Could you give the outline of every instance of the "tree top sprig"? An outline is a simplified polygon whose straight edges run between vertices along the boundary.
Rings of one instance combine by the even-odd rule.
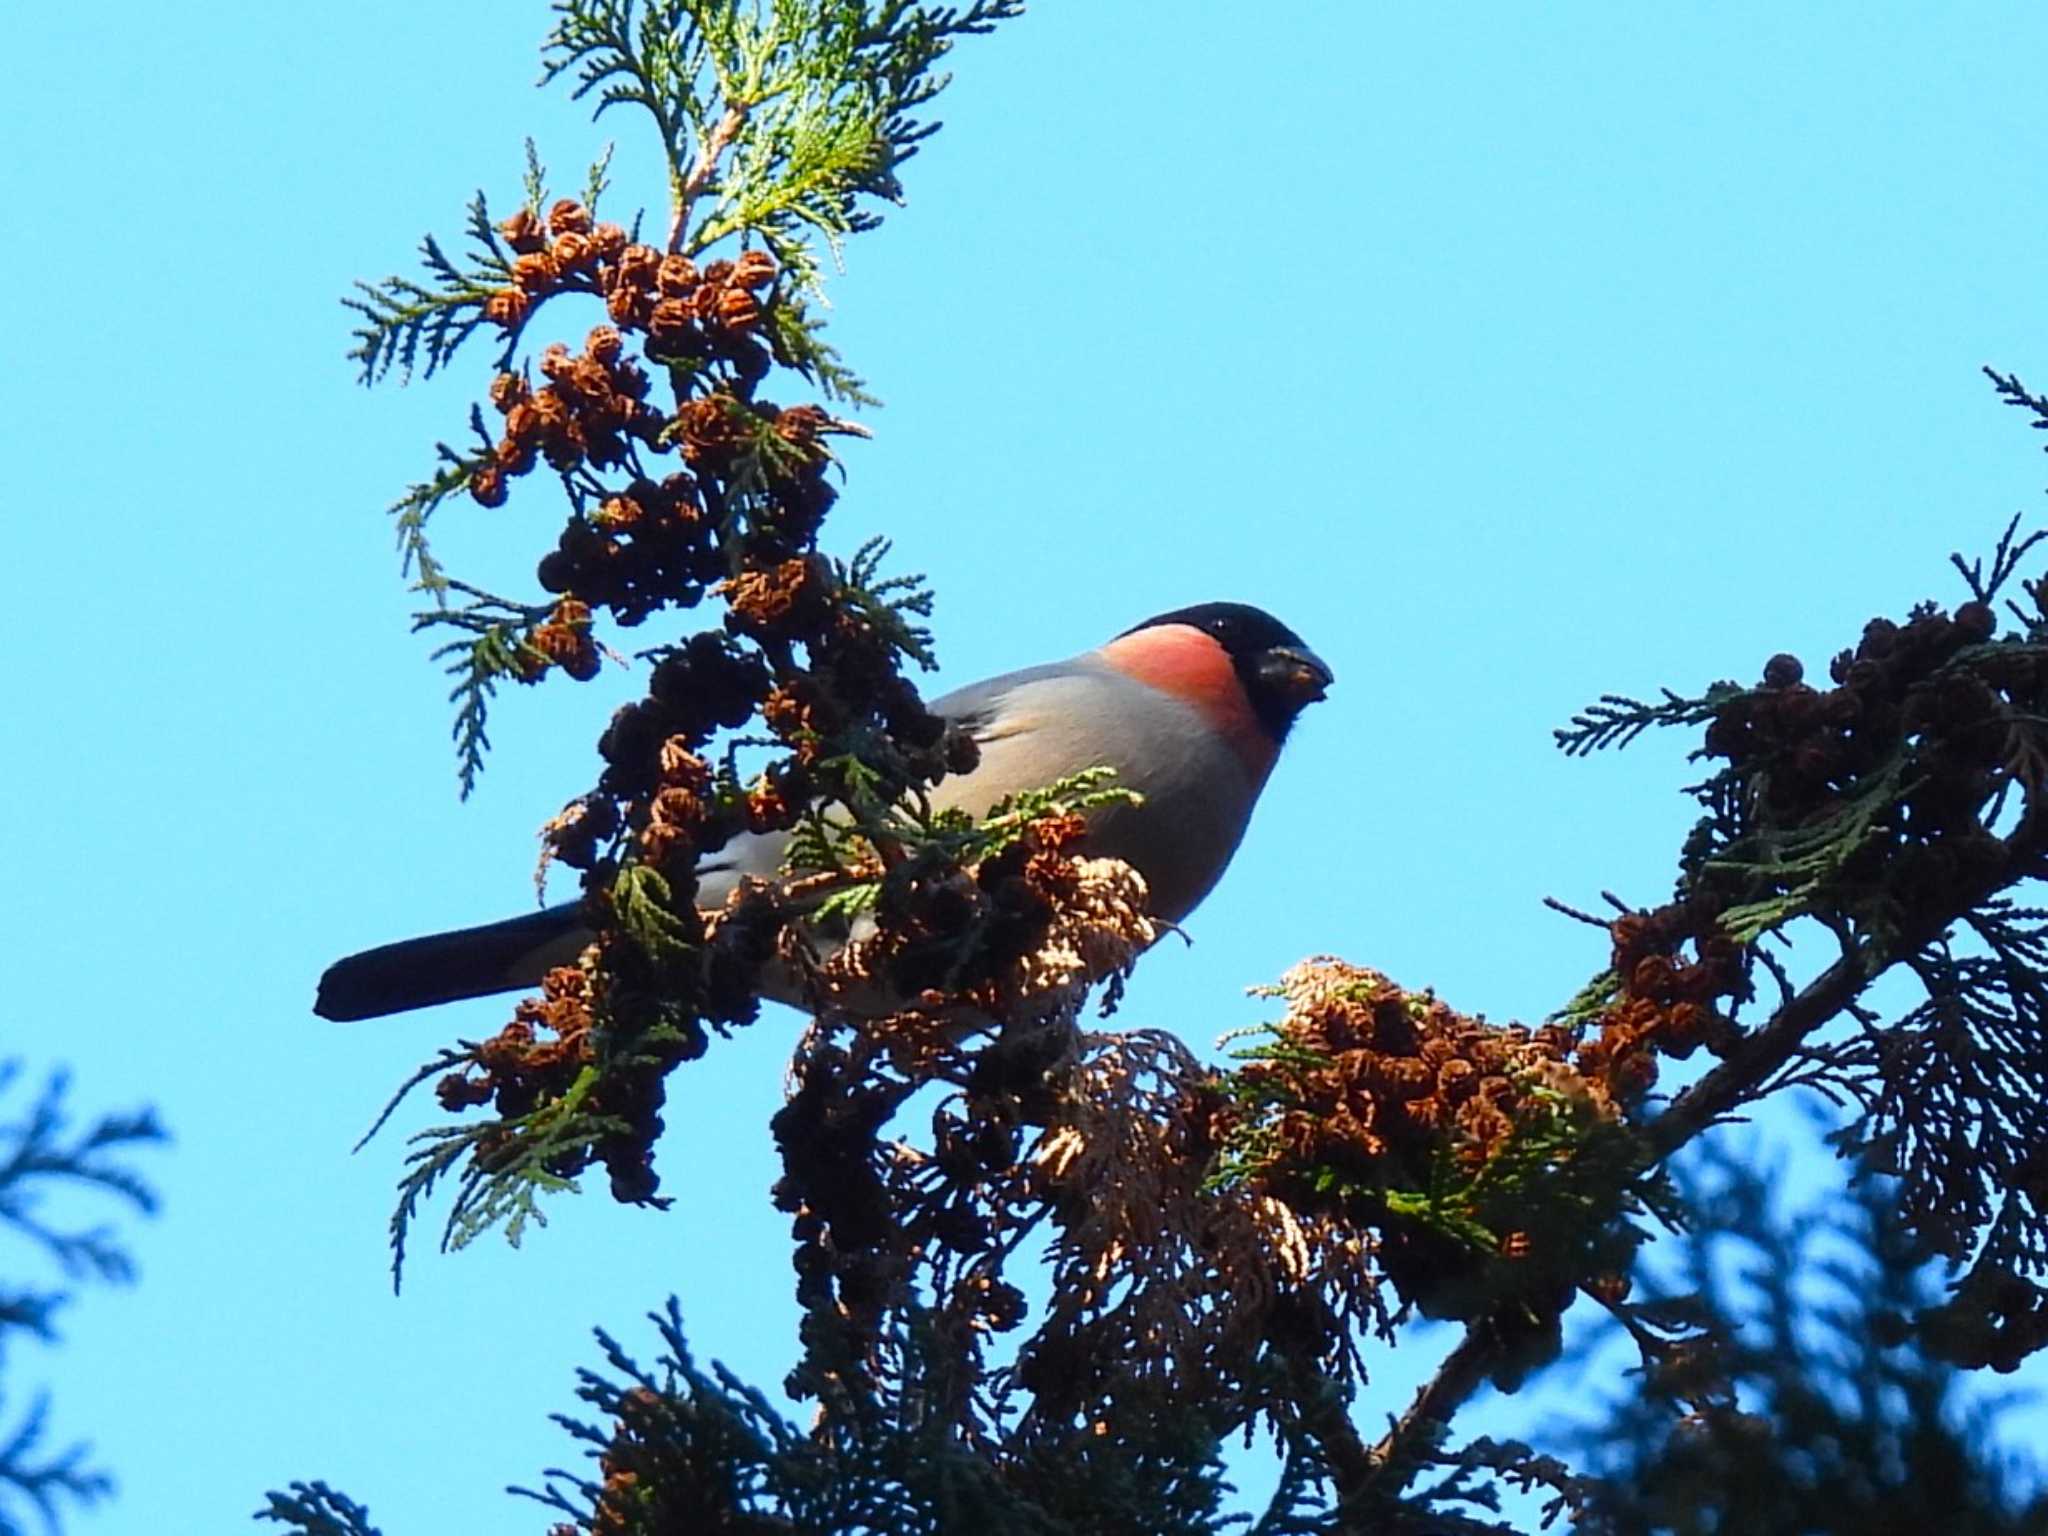
[[[902,0],[556,0],[554,25],[542,43],[542,84],[567,79],[574,99],[595,98],[597,117],[620,105],[641,108],[657,132],[667,170],[666,253],[694,257],[730,239],[769,250],[799,292],[821,299],[824,273],[820,242],[838,263],[845,239],[880,223],[876,202],[902,202],[898,170],[939,125],[917,115],[951,80],[938,66],[957,40],[1022,12],[1022,0],[976,0],[965,6],[929,6]],[[466,252],[456,256],[431,234],[421,244],[424,275],[361,283],[345,303],[362,317],[351,354],[366,385],[398,373],[432,375],[489,319],[491,298],[511,280],[517,263],[479,190],[468,209]],[[524,199],[529,215],[540,217],[542,173],[530,146]],[[811,325],[798,325],[786,344],[830,367]],[[609,149],[592,168],[584,202],[591,211],[605,186]],[[858,380],[830,381],[836,392],[860,399]],[[508,366],[519,336],[512,326],[499,365]]]
[[[880,222],[866,202],[902,200],[896,170],[937,126],[913,117],[951,78],[934,68],[959,36],[980,32],[1021,10],[1020,0],[978,0],[964,7],[929,7],[898,0],[772,0],[772,4],[736,5],[713,0],[557,0],[555,25],[544,45],[543,83],[568,75],[577,98],[595,95],[599,115],[620,104],[640,107],[652,117],[663,146],[669,177],[668,251],[693,255],[731,235],[755,235],[807,286],[817,287],[820,273],[812,238],[822,238],[836,255],[844,237]]]

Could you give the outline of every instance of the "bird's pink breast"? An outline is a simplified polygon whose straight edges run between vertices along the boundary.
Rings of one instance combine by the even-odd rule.
[[[1104,660],[1135,680],[1189,702],[1233,749],[1257,785],[1263,783],[1275,761],[1276,745],[1254,712],[1229,655],[1210,635],[1190,625],[1171,624],[1146,627],[1110,642],[1097,652]]]

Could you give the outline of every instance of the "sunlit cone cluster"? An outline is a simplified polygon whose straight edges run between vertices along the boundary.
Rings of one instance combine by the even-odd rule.
[[[515,1117],[531,1110],[546,1091],[559,1090],[592,1056],[589,1037],[593,1022],[591,977],[580,966],[557,967],[544,978],[541,995],[521,1001],[512,1023],[475,1049],[472,1064],[441,1079],[435,1091],[444,1108],[455,1111],[491,1102],[501,1116]]]
[[[1143,878],[1124,863],[1083,857],[1086,826],[1081,816],[1056,814],[1028,823],[1014,842],[974,867],[902,864],[883,879],[875,911],[879,927],[874,937],[843,946],[823,966],[824,997],[872,995],[876,988],[935,1006],[952,1000],[1003,1019],[1056,1004],[1080,987],[1124,974],[1159,933],[1147,912]]]
[[[995,1180],[1021,1199],[1038,1181],[1018,1157],[1027,1101],[1041,1112],[1077,1048],[1074,1019],[1087,983],[1121,976],[1156,936],[1141,880],[1124,864],[1079,856],[1085,828],[1079,817],[1057,813],[1027,823],[1006,848],[965,868],[904,863],[885,874],[873,912],[874,932],[838,947],[814,973],[813,987],[823,1014],[792,1065],[794,1090],[773,1125],[785,1168],[775,1199],[793,1217],[799,1301],[806,1307],[807,1378],[791,1390],[812,1393],[869,1370],[887,1313],[905,1305],[921,1254],[965,1256],[985,1250],[992,1230],[972,1186]],[[916,1153],[901,1143],[885,1147],[877,1138],[902,1100],[928,1082],[962,1075],[973,1080],[979,1108],[972,1125],[939,1117],[942,1151],[930,1168],[966,1183],[904,1199]],[[1002,1331],[1023,1317],[1021,1297],[991,1270],[945,1275],[946,1316],[971,1332]],[[857,1018],[836,1009],[873,1010],[883,998],[914,1006],[884,1017]],[[977,1031],[1005,1019],[1000,1035],[976,1039]]]
[[[538,369],[548,382],[536,390],[523,372],[498,374],[489,391],[492,404],[503,415],[503,432],[490,463],[476,470],[470,481],[471,496],[483,506],[500,506],[508,495],[507,479],[528,473],[541,461],[564,473],[587,463],[597,469],[616,469],[627,461],[629,443],[657,447],[667,419],[645,400],[652,384],[643,369],[625,358],[620,332],[602,325],[588,335],[583,352],[572,354],[563,343],[552,344],[543,352]]]
[[[1562,1027],[1499,1027],[1452,1010],[1432,993],[1407,991],[1378,973],[1328,958],[1305,962],[1288,972],[1279,986],[1288,1014],[1275,1028],[1276,1041],[1290,1049],[1290,1061],[1255,1061],[1241,1073],[1250,1086],[1283,1085],[1289,1102],[1270,1127],[1290,1161],[1300,1166],[1346,1170],[1362,1185],[1420,1186],[1436,1159],[1446,1154],[1466,1170],[1481,1167],[1513,1136],[1533,1095],[1573,1095],[1612,1115],[1598,1087],[1578,1080],[1569,1064],[1570,1036]]]
[[[1378,973],[1325,957],[1298,965],[1275,988],[1287,1009],[1212,1102],[1211,1136],[1236,1174],[1302,1212],[1337,1212],[1381,1230],[1380,1260],[1399,1290],[1440,1313],[1463,1312],[1472,1302],[1456,1292],[1487,1254],[1562,1276],[1566,1296],[1590,1235],[1579,1221],[1559,1217],[1589,1180],[1607,1177],[1621,1111],[1604,1083],[1572,1065],[1575,1032],[1563,1025],[1497,1026],[1450,1008],[1431,993],[1407,991]]]
[[[592,631],[592,615],[589,605],[574,597],[565,597],[556,603],[547,618],[525,634],[518,675],[521,682],[536,683],[552,668],[558,668],[577,681],[588,681],[600,671],[601,655]]]
[[[1657,1081],[1659,1054],[1684,1059],[1704,1044],[1719,1054],[1737,1037],[1737,1030],[1716,1004],[1747,994],[1749,983],[1742,947],[1720,928],[1721,905],[1697,898],[1641,913],[1625,913],[1610,924],[1615,997],[1598,1018],[1598,1033],[1575,1051],[1574,1066],[1626,1105],[1639,1101]]]
[[[616,224],[594,222],[589,210],[574,199],[557,200],[543,217],[524,207],[497,227],[511,253],[511,284],[491,294],[484,304],[485,319],[504,330],[516,333],[540,301],[559,291],[598,292],[629,246],[626,231]]]
[[[770,365],[771,356],[755,336],[764,316],[761,294],[774,283],[778,270],[772,257],[760,250],[745,251],[735,260],[709,262],[701,269],[685,255],[661,252],[648,245],[631,245],[601,269],[600,281],[608,312],[618,326],[647,334],[650,358],[694,362],[715,357],[732,364],[743,378],[760,378]]]
[[[512,344],[550,296],[582,292],[602,298],[612,319],[589,332],[579,352],[558,343],[542,349],[536,373],[501,371],[489,391],[503,431],[467,476],[470,495],[488,506],[505,501],[510,481],[545,465],[563,476],[572,511],[536,575],[555,604],[521,632],[510,671],[522,681],[598,672],[597,619],[633,626],[664,609],[694,607],[713,591],[727,603],[724,627],[653,651],[646,696],[619,709],[600,740],[601,780],[543,829],[543,862],[581,870],[595,943],[581,966],[560,971],[441,1091],[450,1108],[489,1102],[510,1118],[561,1096],[592,1065],[600,1080],[579,1090],[588,1112],[625,1128],[553,1158],[555,1172],[602,1160],[621,1199],[652,1198],[651,1143],[659,1132],[663,1074],[704,1048],[704,1030],[752,1018],[760,976],[797,909],[782,891],[745,890],[709,923],[696,907],[695,863],[739,833],[790,829],[818,800],[851,794],[853,776],[909,785],[972,766],[972,742],[950,735],[900,673],[902,640],[856,604],[840,571],[815,553],[816,531],[833,501],[826,436],[849,428],[815,405],[779,406],[753,397],[774,356],[767,342],[779,267],[758,249],[706,264],[636,243],[571,199],[522,212],[497,228],[512,253],[509,285],[489,296],[483,314]],[[746,782],[708,757],[716,734],[741,727],[759,713],[784,750]],[[675,391],[672,411],[653,405],[649,360]],[[672,454],[682,465],[661,475],[649,463]]]

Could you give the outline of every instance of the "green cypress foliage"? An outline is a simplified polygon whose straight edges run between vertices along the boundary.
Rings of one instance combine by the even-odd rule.
[[[2030,901],[2048,855],[2048,580],[2025,577],[2039,540],[2010,527],[1986,560],[1955,562],[1967,596],[1870,623],[1814,686],[1795,657],[1772,656],[1757,682],[1598,700],[1557,735],[1569,755],[1625,746],[1653,727],[1699,731],[1698,812],[1668,901],[1564,913],[1599,931],[1588,984],[1539,1025],[1497,1024],[1357,965],[1314,960],[1290,971],[1236,1063],[1218,1067],[1161,1031],[1083,1029],[1082,1002],[1097,985],[1106,1011],[1155,929],[1130,871],[1087,857],[1084,813],[1126,793],[1097,774],[1043,787],[977,820],[934,810],[931,788],[975,764],[974,742],[926,709],[909,676],[933,663],[932,596],[918,577],[883,574],[884,544],[835,558],[821,544],[864,385],[823,339],[818,310],[828,263],[898,195],[951,45],[1016,13],[1014,0],[558,0],[543,75],[657,136],[666,203],[611,222],[606,158],[558,198],[534,149],[509,214],[476,196],[459,255],[428,239],[421,274],[359,288],[354,358],[366,381],[446,370],[479,332],[496,350],[467,432],[394,507],[402,562],[452,680],[461,787],[474,786],[499,685],[595,679],[642,624],[717,618],[639,645],[649,681],[602,734],[596,780],[547,826],[544,863],[577,872],[592,942],[488,1041],[456,1043],[417,1072],[454,1119],[415,1137],[392,1228],[395,1261],[430,1197],[450,1193],[443,1247],[498,1229],[516,1241],[594,1170],[621,1202],[663,1205],[654,1153],[671,1075],[756,1016],[761,978],[778,966],[815,1004],[775,1123],[803,1322],[788,1389],[818,1410],[802,1431],[721,1368],[695,1365],[674,1303],[656,1319],[662,1355],[644,1368],[607,1337],[572,1430],[595,1464],[534,1491],[571,1532],[1497,1531],[1508,1491],[1592,1523],[1611,1507],[1596,1479],[1523,1445],[1454,1435],[1458,1413],[1488,1381],[1508,1391],[1556,1357],[1568,1307],[1604,1307],[1640,1350],[1664,1411],[1706,1418],[1730,1400],[1707,1309],[1629,1288],[1634,1252],[1653,1226],[1687,1219],[1665,1169],[1676,1150],[1795,1086],[1831,1095],[1859,1167],[1898,1181],[1897,1243],[1964,1267],[1961,1283],[1905,1320],[1922,1349],[1958,1365],[2010,1367],[2047,1343],[2048,915]],[[426,531],[464,501],[490,506],[548,494],[564,520],[525,597],[455,579]],[[1400,1413],[1370,1400],[1365,1348],[1402,1339],[1415,1312],[1458,1320],[1463,1335]],[[792,834],[784,870],[700,911],[697,862],[747,832]],[[320,1483],[298,1483],[262,1513],[296,1530],[364,1536],[366,1511]],[[1270,1446],[1282,1476],[1263,1513],[1231,1513],[1220,1455],[1239,1436]],[[562,295],[602,301],[609,319],[575,344],[545,334]],[[2048,402],[1994,374],[2000,395],[2048,426]],[[1872,1001],[1881,976],[1919,989],[1896,1013]],[[880,1020],[859,996],[910,1000]],[[1016,1282],[1043,1258],[1044,1299]]]

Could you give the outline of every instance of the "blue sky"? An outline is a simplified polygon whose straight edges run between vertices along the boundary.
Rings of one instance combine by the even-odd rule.
[[[2013,510],[2041,511],[2039,443],[1976,374],[1988,362],[2048,382],[2047,208],[2033,145],[2048,13],[2024,7],[1178,7],[1050,4],[960,51],[942,132],[905,173],[912,203],[850,249],[833,336],[884,397],[829,530],[838,551],[882,531],[939,592],[940,687],[1087,647],[1154,611],[1217,597],[1272,607],[1334,664],[1340,685],[1297,733],[1233,871],[1190,928],[1142,967],[1123,1016],[1204,1042],[1262,1014],[1241,989],[1332,950],[1497,1017],[1541,1015],[1599,966],[1598,938],[1541,910],[1540,897],[1660,899],[1688,818],[1680,742],[1567,764],[1548,732],[1593,695],[1750,676],[1779,649],[1818,667],[1874,613],[1957,593],[1946,552],[1987,546]],[[645,1342],[638,1315],[678,1291],[700,1350],[767,1384],[789,1365],[790,1281],[766,1128],[796,1020],[774,1015],[672,1081],[663,1216],[571,1200],[525,1246],[421,1257],[394,1301],[382,1241],[402,1137],[348,1151],[392,1085],[447,1038],[495,1028],[494,1004],[341,1029],[307,1012],[321,966],[363,944],[521,909],[541,820],[592,779],[595,732],[632,678],[507,697],[480,794],[457,806],[442,684],[412,636],[383,508],[461,426],[484,356],[427,385],[361,392],[345,359],[347,282],[404,268],[422,231],[454,232],[477,185],[511,206],[528,132],[566,190],[615,131],[618,208],[659,194],[636,124],[599,125],[533,79],[541,5],[152,6],[13,7],[0,31],[0,174],[13,279],[0,287],[13,664],[6,674],[9,929],[18,939],[10,1053],[76,1067],[80,1108],[155,1101],[178,1140],[153,1166],[167,1211],[137,1237],[143,1283],[83,1304],[59,1353],[11,1358],[9,1383],[52,1382],[62,1430],[91,1436],[124,1490],[78,1532],[224,1529],[289,1477],[325,1476],[366,1500],[388,1533],[486,1531],[526,1518],[495,1491],[572,1455],[552,1426],[594,1323]],[[521,583],[558,512],[531,496],[447,515],[439,550],[484,585]],[[1406,1400],[1400,1367],[1374,1386],[1374,1412]]]

